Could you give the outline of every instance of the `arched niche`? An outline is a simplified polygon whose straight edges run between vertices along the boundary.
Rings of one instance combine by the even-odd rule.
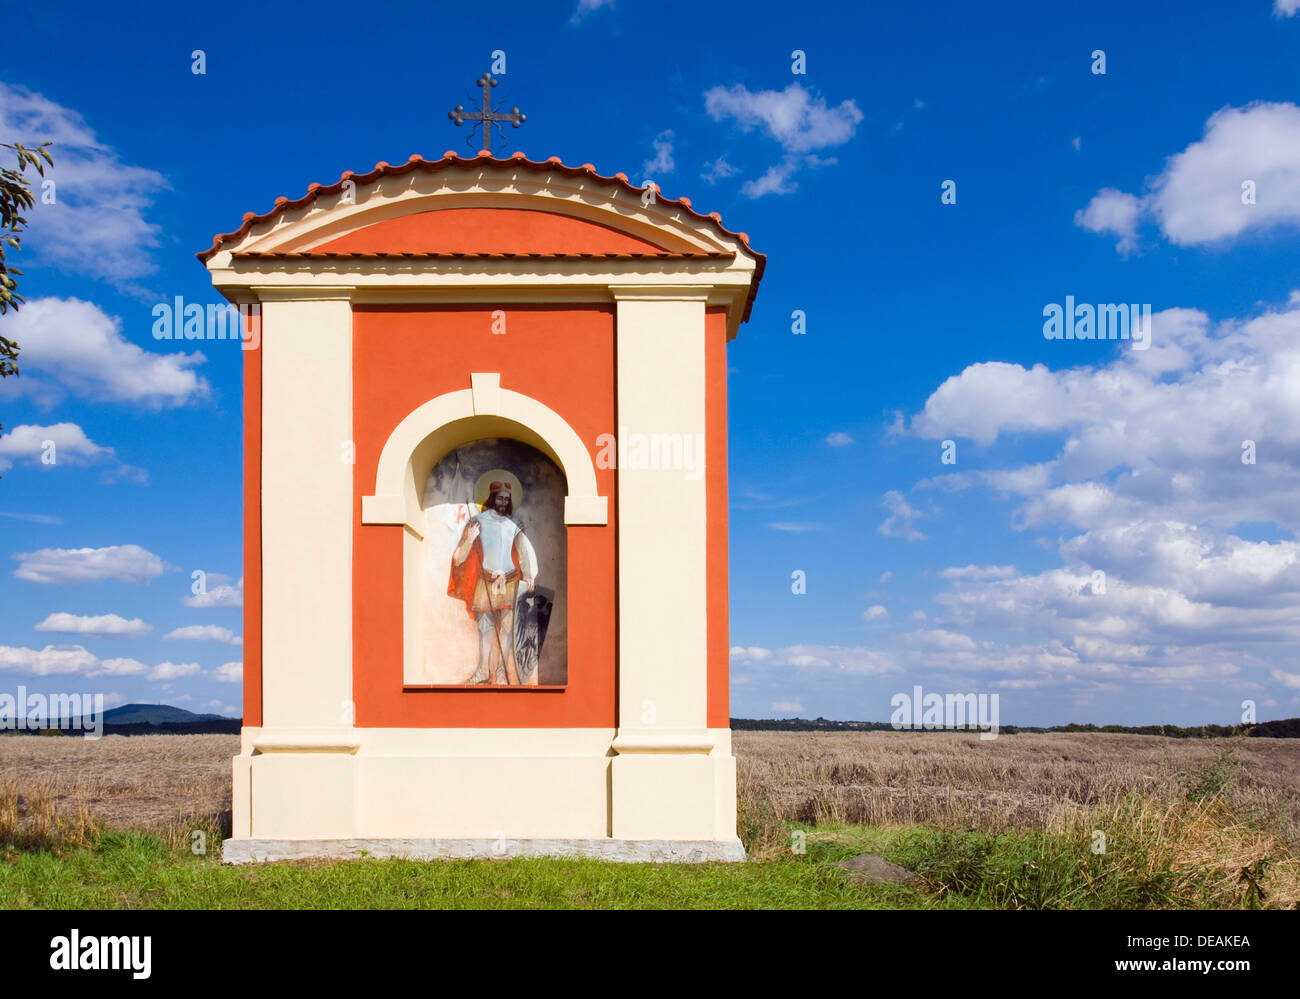
[[[561,416],[537,400],[501,387],[499,373],[471,375],[471,388],[441,395],[417,407],[394,428],[381,451],[373,494],[362,497],[362,523],[366,525],[403,525],[403,676],[406,686],[427,684],[422,658],[422,637],[426,605],[425,555],[426,515],[423,499],[430,473],[444,456],[465,444],[487,438],[504,438],[520,442],[539,451],[561,471],[567,488],[563,501],[564,526],[607,524],[607,497],[598,495],[594,462],[580,437]]]
[[[383,447],[377,469],[374,493],[362,499],[363,524],[401,524],[422,538],[420,493],[434,462],[449,450],[474,439],[494,436],[514,438],[537,448],[556,462],[568,481],[569,491],[565,500],[564,523],[602,525],[607,523],[607,498],[598,495],[594,463],[588,450],[574,429],[557,413],[535,399],[501,387],[499,373],[472,374],[470,389],[440,395],[413,410],[393,431]]]

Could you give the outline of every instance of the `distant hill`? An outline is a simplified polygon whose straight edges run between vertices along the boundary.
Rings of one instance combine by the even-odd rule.
[[[224,720],[224,716],[207,713],[200,714],[169,705],[155,704],[133,703],[104,711],[104,725],[120,725],[142,723],[148,724],[181,723],[191,723]]]
[[[1189,726],[1163,725],[1134,726],[1079,724],[1075,723],[1047,728],[1006,725],[999,726],[999,734],[1034,733],[1108,733],[1161,736],[1175,738],[1205,738],[1237,736],[1283,738],[1300,738],[1300,717],[1262,722],[1254,724]],[[799,718],[785,719],[731,719],[732,730],[783,731],[896,731],[892,724],[883,722],[837,721],[820,718],[812,720]]]
[[[243,720],[209,713],[196,713],[169,705],[134,703],[103,711],[103,735],[195,734],[240,734]],[[65,727],[53,727],[52,735],[59,730],[69,734],[79,734],[85,730],[80,719],[74,719]],[[11,734],[39,735],[42,730],[22,728]]]

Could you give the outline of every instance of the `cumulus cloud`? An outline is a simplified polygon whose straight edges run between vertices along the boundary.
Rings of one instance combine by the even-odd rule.
[[[89,439],[81,427],[73,423],[63,422],[46,426],[30,424],[19,425],[0,438],[0,471],[7,470],[20,460],[34,467],[46,469],[102,463],[107,465],[103,477],[105,482],[124,481],[142,483],[147,480],[147,471],[117,461],[113,448],[99,445]]]
[[[835,431],[827,435],[824,440],[826,444],[832,447],[840,447],[852,445],[854,441],[853,437],[847,433],[839,431]]]
[[[204,592],[182,598],[182,605],[193,608],[237,608],[243,606],[243,597],[244,581],[242,576],[234,586],[225,581],[229,578],[213,573],[207,574]]]
[[[705,182],[714,185],[718,180],[728,178],[738,173],[738,169],[727,161],[724,156],[719,156],[715,160],[706,162],[700,176]]]
[[[0,471],[10,469],[18,459],[36,466],[56,467],[61,463],[70,465],[89,464],[112,456],[113,449],[96,444],[88,438],[79,425],[63,422],[50,425],[25,424],[16,426],[0,437]]]
[[[242,662],[227,662],[218,667],[213,671],[212,678],[218,682],[233,683],[238,683],[242,681],[243,677],[243,667]]]
[[[653,141],[653,156],[642,164],[643,173],[646,177],[651,178],[670,173],[675,169],[675,163],[673,155],[674,147],[674,131],[670,129],[659,133]]]
[[[52,298],[34,299],[7,320],[9,337],[22,344],[22,374],[0,384],[0,394],[25,395],[47,407],[70,395],[91,401],[133,404],[154,410],[181,405],[208,396],[211,385],[193,370],[206,360],[201,351],[148,352],[123,336],[120,321],[88,301]]]
[[[164,682],[190,676],[195,676],[201,674],[201,667],[196,663],[175,663],[168,661],[156,665],[150,673],[147,679],[157,682]]]
[[[39,676],[71,674],[86,674],[100,664],[98,658],[81,646],[56,646],[48,645],[39,650],[21,647],[0,646],[0,671],[24,673]]]
[[[134,659],[124,658],[100,659],[80,645],[47,646],[40,650],[21,647],[0,646],[0,671],[38,676],[75,675],[91,678],[106,676],[129,676],[143,674],[149,668]]]
[[[160,227],[144,218],[156,195],[169,186],[158,172],[123,162],[112,148],[100,141],[78,113],[32,91],[0,82],[0,135],[34,146],[45,140],[53,140],[54,167],[46,167],[46,177],[55,182],[55,204],[38,203],[28,215],[30,223],[24,242],[23,255],[79,275],[96,278],[126,292],[143,293],[138,282],[158,270],[151,254],[158,246]]]
[[[939,386],[911,422],[911,431],[932,440],[964,436],[984,445],[1025,433],[1060,439],[1056,457],[1030,465],[981,471],[974,479],[1018,497],[1017,525],[1025,528],[1061,522],[1084,530],[1139,520],[1209,523],[1224,527],[1246,522],[1272,522],[1300,530],[1300,509],[1293,500],[1300,487],[1300,295],[1293,295],[1285,307],[1215,324],[1200,310],[1170,309],[1154,314],[1149,351],[1121,350],[1107,363],[1052,370],[991,361],[971,365]]]
[[[831,108],[824,98],[813,94],[796,81],[782,91],[768,90],[752,92],[740,83],[731,87],[715,86],[705,93],[706,111],[715,122],[733,118],[744,132],[758,127],[788,151],[796,153],[842,145],[852,138],[863,117],[854,100],[846,100]]]
[[[150,633],[153,628],[138,618],[128,620],[116,614],[93,616],[84,616],[63,612],[50,614],[34,627],[36,631],[80,634],[100,636],[137,637]]]
[[[1178,246],[1224,246],[1248,231],[1263,231],[1300,224],[1300,107],[1291,103],[1256,102],[1244,107],[1222,107],[1207,120],[1202,138],[1168,159],[1161,173],[1149,182],[1141,197],[1106,187],[1075,218],[1076,224],[1091,231],[1118,236],[1117,249],[1126,254],[1136,247],[1139,223],[1153,221],[1166,239]]]
[[[135,544],[100,548],[62,549],[43,549],[28,553],[18,553],[13,556],[20,564],[14,573],[15,578],[37,583],[73,583],[115,580],[132,583],[145,583],[161,575],[166,567],[165,561]]]
[[[1275,0],[1274,7],[1274,13],[1278,18],[1294,16],[1300,9],[1300,0]]]
[[[1054,370],[995,362],[970,365],[938,386],[906,429],[929,439],[968,437],[986,447],[981,469],[917,483],[921,486],[990,490],[1009,502],[1011,527],[1057,529],[1058,567],[1018,574],[1015,566],[971,564],[939,571],[948,588],[936,594],[937,612],[914,615],[919,630],[890,636],[895,660],[916,673],[963,671],[1011,691],[1052,690],[1049,706],[1111,697],[1113,714],[1124,714],[1142,687],[1160,686],[1187,711],[1225,720],[1244,696],[1260,700],[1286,689],[1300,635],[1300,514],[1293,498],[1300,489],[1300,293],[1284,305],[1217,322],[1196,309],[1169,309],[1155,315],[1150,350],[1119,349],[1109,360]],[[1015,463],[1029,439],[1036,461]]]
[[[705,92],[705,110],[714,121],[734,120],[743,133],[757,130],[780,145],[785,154],[783,161],[771,166],[759,177],[742,185],[741,193],[750,198],[789,193],[797,189],[794,177],[800,169],[834,164],[835,159],[819,157],[814,151],[841,146],[852,139],[863,116],[855,101],[847,99],[832,107],[825,99],[794,81],[781,91],[767,90],[752,92],[741,83],[730,87],[716,86]]]
[[[963,567],[953,567],[940,571],[939,576],[944,579],[963,580],[998,579],[1008,578],[1015,574],[1015,566],[1007,565],[989,565],[979,566],[971,564]]]
[[[882,605],[871,605],[863,612],[862,616],[863,620],[870,621],[882,619],[888,615],[888,610]]]
[[[1126,255],[1137,247],[1139,223],[1143,210],[1142,200],[1135,196],[1112,188],[1105,188],[1098,192],[1084,209],[1077,211],[1074,218],[1075,224],[1090,231],[1101,234],[1108,234],[1118,237],[1117,250]]]
[[[883,496],[881,505],[890,513],[878,527],[879,533],[888,537],[899,537],[911,541],[924,540],[926,536],[914,526],[913,521],[921,517],[921,513],[905,501],[901,491],[889,490]]]
[[[129,658],[113,658],[105,660],[101,660],[98,666],[91,669],[86,675],[91,678],[99,676],[130,676],[144,674],[149,669],[145,664],[137,660]]]
[[[163,636],[164,640],[212,641],[233,645],[242,645],[242,638],[234,634],[229,628],[213,625],[192,625],[177,628]]]

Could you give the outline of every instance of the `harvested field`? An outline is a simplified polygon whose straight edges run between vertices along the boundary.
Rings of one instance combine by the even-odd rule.
[[[74,736],[42,737],[10,735],[0,739],[0,802],[20,794],[29,802],[47,802],[64,812],[83,806],[92,818],[107,828],[163,830],[178,816],[217,816],[230,810],[231,758],[239,752],[239,736],[222,735],[105,736],[97,741]]]
[[[1196,740],[1114,734],[1016,734],[982,742],[976,734],[924,732],[799,733],[745,731],[733,733],[744,806],[769,804],[775,819],[811,823],[839,822],[887,825],[918,823],[995,832],[1008,828],[1043,828],[1069,803],[1086,807],[1107,802],[1130,791],[1161,797],[1209,794],[1229,794],[1238,809],[1264,821],[1292,843],[1300,841],[1300,740],[1270,739]]]
[[[1300,841],[1300,739],[1189,740],[1106,734],[1019,734],[981,742],[975,734],[909,732],[799,733],[735,732],[743,808],[761,808],[777,820],[811,823],[839,822],[890,825],[920,823],[993,832],[1006,828],[1043,828],[1067,802],[1086,806],[1108,801],[1129,790],[1162,795],[1184,791],[1232,792],[1234,804],[1279,831],[1291,842]],[[83,738],[0,737],[0,794],[46,795],[62,808],[84,804],[91,816],[109,828],[161,828],[177,816],[218,814],[230,809],[231,757],[238,753],[238,736],[162,736]]]

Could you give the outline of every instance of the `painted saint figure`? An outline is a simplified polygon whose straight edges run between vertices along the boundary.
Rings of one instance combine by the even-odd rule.
[[[529,593],[533,591],[538,570],[537,556],[527,536],[513,517],[512,482],[503,479],[491,481],[482,511],[470,518],[452,555],[448,594],[464,601],[468,613],[475,619],[479,635],[478,666],[470,682],[474,684],[503,684],[520,685],[521,681],[515,655],[515,612],[520,581]],[[530,678],[536,682],[535,671]]]

